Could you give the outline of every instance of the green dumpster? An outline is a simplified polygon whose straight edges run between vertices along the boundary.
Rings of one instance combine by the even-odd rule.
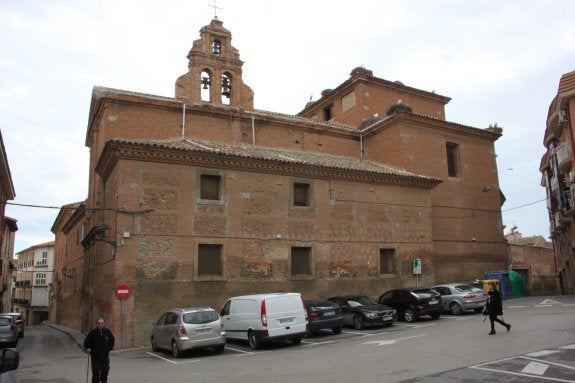
[[[524,279],[520,274],[512,270],[508,271],[511,284],[512,296],[514,298],[523,297],[525,296],[525,292]]]

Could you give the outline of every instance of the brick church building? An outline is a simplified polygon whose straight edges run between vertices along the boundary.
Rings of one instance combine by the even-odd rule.
[[[359,293],[375,297],[393,287],[481,278],[485,271],[505,269],[507,258],[500,209],[505,198],[499,189],[494,142],[502,135],[499,127],[481,129],[446,121],[445,112],[448,97],[379,78],[366,68],[353,68],[348,79],[333,89],[323,91],[321,99],[307,104],[297,116],[254,109],[254,92],[242,79],[242,60],[222,22],[216,19],[202,28],[187,57],[189,70],[175,81],[175,98],[100,87],[93,89],[85,144],[90,148],[89,189],[87,200],[63,206],[51,229],[56,234],[52,322],[86,331],[94,325],[96,319],[102,316],[117,335],[119,348],[148,345],[150,325],[166,308],[209,304],[218,310],[228,297],[240,294],[279,291],[298,291],[305,297],[326,297],[336,294]],[[121,300],[114,295],[117,285],[130,286],[130,296]],[[415,258],[422,261],[422,275],[414,275],[412,265]]]

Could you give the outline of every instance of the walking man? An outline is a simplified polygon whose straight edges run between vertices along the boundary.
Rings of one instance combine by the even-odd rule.
[[[90,354],[92,367],[92,383],[106,383],[110,368],[109,353],[114,347],[114,337],[111,331],[104,326],[104,319],[98,318],[96,327],[88,333],[84,341],[84,348],[87,353]]]

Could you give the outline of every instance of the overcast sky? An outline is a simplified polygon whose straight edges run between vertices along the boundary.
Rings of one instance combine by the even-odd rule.
[[[362,66],[373,71],[374,76],[453,98],[446,108],[446,120],[483,129],[496,122],[503,130],[503,137],[496,142],[500,185],[507,199],[502,209],[506,233],[515,224],[523,235],[550,235],[539,164],[545,149],[542,143],[549,104],[556,93],[560,76],[575,69],[575,1],[566,0],[481,0],[323,1],[217,0],[217,16],[232,33],[232,41],[244,62],[243,79],[255,92],[255,108],[296,115],[311,98],[318,99],[323,89],[334,88],[346,80],[354,67]],[[88,149],[84,146],[92,87],[100,86],[173,97],[175,79],[188,71],[186,57],[201,28],[214,18],[213,0],[0,0],[0,125],[16,192],[15,204],[56,207],[86,199],[88,187]],[[18,221],[15,251],[55,239],[50,231],[58,209],[9,205],[6,214]]]

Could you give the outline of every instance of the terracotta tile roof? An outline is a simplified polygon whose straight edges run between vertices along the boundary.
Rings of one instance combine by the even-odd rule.
[[[562,75],[560,81],[558,90],[558,94],[571,92],[575,90],[575,71],[573,71]]]
[[[141,145],[172,149],[219,154],[250,159],[287,163],[320,167],[328,169],[336,169],[408,178],[425,182],[436,183],[443,182],[439,179],[416,174],[381,163],[350,157],[332,155],[330,154],[256,146],[245,144],[195,140],[182,138],[170,140],[136,140],[114,139],[110,141],[114,142]]]

